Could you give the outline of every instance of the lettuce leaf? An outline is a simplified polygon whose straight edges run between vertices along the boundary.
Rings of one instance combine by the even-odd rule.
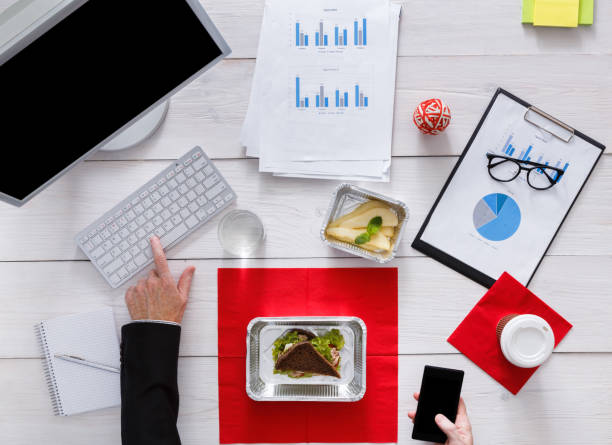
[[[276,363],[278,358],[284,351],[287,344],[294,344],[300,342],[297,332],[293,331],[288,333],[284,336],[278,339],[274,342],[273,353],[273,358]]]

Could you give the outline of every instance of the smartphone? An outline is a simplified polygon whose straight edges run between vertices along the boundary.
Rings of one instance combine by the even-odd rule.
[[[447,440],[446,434],[441,431],[434,420],[437,414],[443,414],[454,423],[456,419],[464,373],[462,370],[451,369],[431,366],[425,366],[421,385],[420,394],[415,417],[412,439],[442,443]]]

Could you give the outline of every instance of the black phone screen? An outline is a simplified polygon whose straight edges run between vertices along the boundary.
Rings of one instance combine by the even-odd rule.
[[[459,370],[449,369],[430,366],[425,366],[417,409],[415,419],[412,438],[414,439],[438,442],[446,442],[446,436],[437,426],[434,419],[437,414],[443,414],[454,423],[456,419],[464,372]]]

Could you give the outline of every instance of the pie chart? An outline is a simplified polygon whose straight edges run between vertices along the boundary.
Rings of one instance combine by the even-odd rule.
[[[493,193],[485,196],[479,200],[474,209],[473,216],[473,222],[476,229],[481,236],[490,241],[502,241],[511,237],[518,230],[521,220],[521,211],[516,201],[506,194],[498,193]]]

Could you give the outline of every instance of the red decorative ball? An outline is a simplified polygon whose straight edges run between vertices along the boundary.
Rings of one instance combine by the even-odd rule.
[[[450,108],[440,99],[433,98],[422,102],[419,105],[415,110],[413,116],[413,120],[415,124],[422,133],[427,134],[436,135],[444,131],[449,124],[451,119],[451,115]]]

